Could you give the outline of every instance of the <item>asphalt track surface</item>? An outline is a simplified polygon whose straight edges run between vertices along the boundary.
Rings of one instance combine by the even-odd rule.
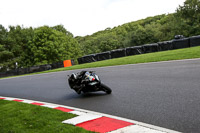
[[[69,88],[66,76],[74,72],[80,72],[80,70],[76,70],[36,75],[14,78],[0,80],[0,96],[4,96],[15,97],[54,103],[90,110],[122,117],[158,126],[186,133],[200,133],[200,59],[195,60],[190,60],[166,62],[154,63],[150,63],[109,67],[86,69],[84,70],[94,70],[105,84],[112,88],[113,92],[112,94],[108,95],[103,92],[98,92],[79,95]]]

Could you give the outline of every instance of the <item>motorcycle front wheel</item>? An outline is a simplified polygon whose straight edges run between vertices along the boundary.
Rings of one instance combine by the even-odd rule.
[[[100,85],[102,90],[106,92],[107,94],[111,94],[112,90],[107,86],[105,84],[101,83],[101,85]]]

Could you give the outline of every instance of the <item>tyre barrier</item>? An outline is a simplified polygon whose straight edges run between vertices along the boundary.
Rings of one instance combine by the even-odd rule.
[[[101,53],[100,53],[89,55],[84,56],[80,58],[78,58],[78,63],[80,64],[87,63],[104,60],[116,58],[127,56],[142,54],[147,53],[162,51],[177,49],[186,48],[196,46],[200,46],[200,35],[196,36],[193,36],[185,39],[183,35],[176,35],[174,40],[165,41],[161,42],[154,43],[152,44],[148,44],[140,46],[126,47],[128,48],[114,50]]]
[[[79,64],[83,64],[84,63],[83,58],[82,56],[81,58],[79,58],[77,59]]]
[[[134,55],[143,54],[144,53],[143,48],[142,46],[133,46],[135,47],[130,47],[126,48],[126,55],[129,56]]]
[[[200,35],[198,36],[194,36],[189,38],[190,42],[190,47],[199,46],[200,46]]]
[[[147,44],[142,46],[143,48],[144,53],[148,53],[157,52],[159,51],[158,46],[158,44],[156,43],[152,44]]]
[[[97,60],[97,61],[108,60],[106,59],[111,59],[111,56],[110,51],[106,51],[108,52],[99,53],[95,55]]]
[[[89,63],[97,61],[97,56],[96,58],[95,54],[90,54],[92,55],[87,55],[80,58],[78,58],[78,63],[80,64]]]
[[[64,67],[64,66],[63,62],[56,62],[58,63],[48,64],[51,65],[51,69],[54,69]]]
[[[13,70],[5,71],[7,72],[0,72],[0,78],[5,77],[19,75],[27,74],[32,73],[44,71],[58,68],[64,67],[64,66],[63,62],[59,62],[51,64],[37,66],[33,66],[28,68],[17,68]]]
[[[173,48],[173,46],[172,41],[165,41],[163,42],[158,42],[158,47],[159,51],[161,51],[172,50]]]
[[[87,55],[83,57],[82,58],[82,63],[81,64],[85,63],[89,63],[97,61],[96,56],[95,58],[95,54],[90,54],[92,55]]]
[[[173,40],[172,45],[173,43],[173,49],[177,49],[186,48],[190,47],[189,38],[185,38],[183,39]]]
[[[116,49],[118,50],[113,50],[110,52],[111,58],[111,59],[116,58],[118,58],[126,56],[126,49]]]

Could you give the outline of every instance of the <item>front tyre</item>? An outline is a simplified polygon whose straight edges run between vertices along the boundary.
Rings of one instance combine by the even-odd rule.
[[[107,94],[111,94],[112,90],[107,86],[105,84],[101,83],[100,85],[102,90],[106,92]]]

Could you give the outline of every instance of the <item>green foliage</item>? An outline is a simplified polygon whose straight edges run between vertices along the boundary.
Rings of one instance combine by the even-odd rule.
[[[0,63],[6,62],[7,61],[12,58],[13,58],[13,53],[6,50],[5,49],[3,45],[0,45]]]
[[[37,65],[46,64],[50,64],[56,62],[62,61],[67,59],[76,58],[80,55],[80,50],[78,44],[78,42],[70,35],[65,35],[67,34],[54,29],[47,26],[42,26],[44,27],[40,27],[34,30],[34,35],[33,40],[29,42],[30,48],[32,50],[30,50],[33,55],[33,64]]]
[[[53,29],[61,32],[67,35],[68,36],[74,37],[73,36],[73,34],[66,30],[63,25],[57,25],[50,28],[52,28]]]
[[[5,41],[6,36],[7,32],[7,31],[0,23],[0,44],[3,44]]]
[[[188,26],[184,29],[186,30],[190,33],[189,34],[193,35],[200,34],[200,29],[199,31],[200,26],[199,21],[200,23],[200,1],[198,0],[187,0],[185,1],[183,6],[179,6],[178,10],[177,8],[177,12],[176,16],[183,21],[184,24]]]
[[[13,53],[6,50],[3,45],[0,44],[0,64],[1,70],[0,71],[6,71],[7,67],[11,65],[8,63],[10,60],[11,59],[14,57]]]
[[[9,30],[5,29],[1,24],[0,27],[0,71],[5,71],[9,69],[15,69],[16,67],[16,62],[18,62],[18,67],[28,67],[36,65],[49,64],[69,59],[77,59],[81,54],[80,47],[76,39],[74,39],[72,34],[65,29],[62,25],[59,25],[52,27],[45,26],[34,29],[32,27],[28,28],[26,28],[19,26],[9,26]]]
[[[179,8],[177,10],[177,14],[190,24],[193,25],[195,23],[200,21],[200,1],[198,0],[187,0],[185,1],[183,6],[179,6]]]
[[[116,27],[112,28],[108,28],[103,31],[100,31],[90,36],[80,37],[75,38],[79,41],[79,42],[83,49],[85,48],[85,50],[83,51],[85,55],[94,53],[107,51],[115,49],[122,48],[150,43],[152,43],[164,40],[164,39],[160,37],[164,36],[166,40],[173,38],[171,37],[166,38],[166,36],[162,34],[162,25],[168,22],[168,18],[165,17],[169,15],[158,15],[160,16],[151,17],[141,20],[129,23]]]
[[[147,44],[174,39],[174,35],[183,35],[187,37],[200,34],[200,0],[186,0],[183,6],[178,7],[176,12],[172,14],[167,14],[159,15],[136,21],[124,24],[117,27],[111,28],[106,28],[105,30],[97,32],[90,36],[80,37],[76,38],[79,42],[83,49],[87,48],[83,51],[85,55],[95,53],[101,52],[114,49],[127,47]]]

